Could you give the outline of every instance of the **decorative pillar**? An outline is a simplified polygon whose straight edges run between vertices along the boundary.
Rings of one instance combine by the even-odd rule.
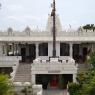
[[[74,83],[78,82],[76,80],[76,74],[77,76],[76,72],[74,75],[73,73],[73,83]]]
[[[40,44],[36,43],[36,58],[38,58],[39,54],[39,49],[38,45]]]
[[[73,57],[73,45],[74,44],[70,43],[70,57],[74,58]]]

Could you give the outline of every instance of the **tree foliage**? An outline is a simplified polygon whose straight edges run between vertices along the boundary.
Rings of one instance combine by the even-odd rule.
[[[90,60],[89,58],[88,63],[92,64],[92,66],[93,68],[86,72],[78,74],[77,77],[77,82],[79,83],[70,83],[69,85],[69,89],[70,95],[95,95],[95,53],[92,53],[90,56]]]
[[[90,57],[87,62],[91,64],[94,70],[95,68],[95,52],[94,52],[90,54]]]
[[[0,74],[0,95],[8,95],[11,87],[10,82],[7,75]]]
[[[83,29],[89,30],[93,30],[94,32],[95,28],[94,24],[88,24],[84,26],[83,25]]]
[[[80,87],[80,85],[75,83],[71,83],[67,84],[69,85],[69,91],[70,95],[78,95]]]

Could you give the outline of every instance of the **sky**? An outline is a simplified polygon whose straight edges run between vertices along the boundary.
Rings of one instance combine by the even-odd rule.
[[[51,12],[51,4],[53,0],[0,0],[0,2],[2,5],[0,11],[0,30],[5,30],[9,27],[11,27],[16,30],[24,30],[28,25],[31,29],[38,28],[45,29],[48,17],[48,13],[49,15]],[[56,0],[56,13],[59,15],[62,26],[62,28],[69,28],[70,24],[72,28],[74,28],[79,27],[86,24],[95,24],[95,0]]]

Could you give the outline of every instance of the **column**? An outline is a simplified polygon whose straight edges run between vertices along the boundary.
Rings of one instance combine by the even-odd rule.
[[[25,44],[26,52],[26,57],[30,56],[29,55],[29,44],[27,43]]]
[[[82,55],[82,46],[83,45],[79,44],[79,55],[83,56]]]
[[[7,44],[5,42],[4,47],[4,53],[7,57]]]
[[[4,54],[7,55],[7,46],[8,45],[4,44]]]
[[[17,42],[15,48],[16,46],[16,54],[18,57],[18,44]]]
[[[2,54],[6,53],[4,51],[4,45],[2,45]]]
[[[8,57],[9,54],[9,46],[7,42],[6,47],[6,51]]]
[[[12,43],[13,51],[13,57],[14,55],[14,43]]]
[[[4,44],[0,43],[0,55],[3,55],[3,45]]]
[[[16,56],[17,54],[17,42],[15,45],[16,51]]]
[[[73,74],[73,82],[76,83],[77,82],[76,77],[77,74],[75,74],[77,73]]]
[[[93,43],[92,44],[91,48],[92,48],[91,52],[94,52]]]
[[[60,43],[58,41],[56,44],[56,56],[60,56]]]
[[[53,48],[52,47],[52,43],[50,41],[48,44],[48,56],[52,56],[52,52]]]
[[[74,58],[73,57],[73,45],[74,44],[70,43],[70,57]]]
[[[16,43],[14,43],[14,55],[16,55]]]
[[[39,49],[38,45],[40,44],[36,43],[36,58],[38,58],[39,54]]]
[[[35,78],[35,74],[30,75],[32,76],[32,81],[31,79],[32,84],[35,84],[35,80],[36,82]]]
[[[22,56],[21,55],[21,44],[19,42],[18,47],[18,55]]]

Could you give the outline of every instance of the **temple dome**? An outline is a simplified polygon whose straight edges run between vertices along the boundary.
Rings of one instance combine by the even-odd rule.
[[[25,32],[29,31],[30,33],[31,30],[29,26],[27,26],[24,31],[27,31]]]
[[[10,27],[7,29],[8,35],[12,35],[13,33],[13,29]]]
[[[9,32],[13,32],[13,30],[10,26],[7,31]]]
[[[28,26],[27,26],[24,31],[26,34],[27,35],[29,36],[31,31],[30,27]]]

